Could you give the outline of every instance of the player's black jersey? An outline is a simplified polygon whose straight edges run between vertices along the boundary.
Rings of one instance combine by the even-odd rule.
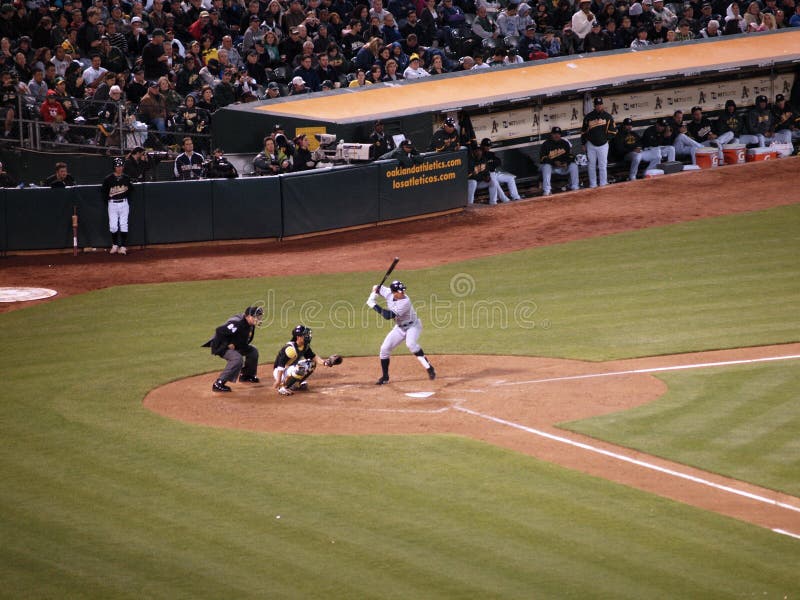
[[[104,178],[101,189],[101,193],[103,200],[108,201],[116,200],[131,199],[133,192],[133,185],[132,181],[128,175],[124,173],[118,177],[112,173]]]
[[[299,349],[296,342],[288,342],[280,350],[274,362],[274,368],[280,367],[285,368],[302,359],[312,359],[316,358],[316,355],[309,345]]]
[[[582,129],[582,137],[585,142],[590,142],[596,146],[600,146],[608,142],[610,138],[616,134],[616,129],[613,119],[610,114],[604,111],[593,110],[584,117]]]

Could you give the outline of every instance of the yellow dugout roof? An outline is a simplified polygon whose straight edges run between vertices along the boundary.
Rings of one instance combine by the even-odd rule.
[[[453,76],[437,76],[402,84],[369,86],[365,88],[346,88],[335,93],[306,95],[296,99],[266,103],[252,108],[255,112],[307,120],[345,123],[434,111],[453,110],[468,106],[488,105],[492,103],[618,84],[634,80],[644,81],[683,74],[687,76],[739,67],[800,61],[800,30],[787,29],[779,32],[751,34],[698,42],[660,45],[643,51],[624,50],[596,55],[569,56],[558,60],[527,63],[515,67],[487,69],[475,73],[469,72]]]

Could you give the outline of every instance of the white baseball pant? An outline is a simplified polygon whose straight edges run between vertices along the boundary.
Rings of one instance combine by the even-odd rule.
[[[548,195],[552,194],[551,185],[552,174],[555,173],[561,175],[569,175],[569,185],[571,190],[575,190],[579,189],[579,171],[578,166],[575,162],[570,162],[567,167],[554,167],[548,163],[542,164],[540,167],[542,178],[542,190],[544,195]]]
[[[637,177],[638,169],[641,162],[644,160],[648,161],[647,169],[652,169],[661,162],[661,153],[658,148],[647,148],[638,152],[632,151],[625,155],[625,160],[630,161],[631,165],[629,171],[629,179],[634,181]]]
[[[406,345],[412,354],[417,352],[421,349],[418,340],[422,332],[422,322],[417,318],[409,327],[402,327],[399,325],[395,325],[385,338],[380,348],[379,355],[381,359],[389,359],[392,351],[405,340]]]
[[[483,181],[479,182],[473,179],[468,179],[468,204],[473,204],[475,195],[477,189],[484,189],[488,188],[489,192],[489,204],[494,206],[497,202],[499,190],[499,184],[495,173],[490,173],[490,181],[488,182]]]
[[[127,199],[122,201],[108,201],[109,229],[111,233],[115,233],[118,231],[128,233],[129,204]]]
[[[599,176],[599,186],[605,186],[608,184],[607,177],[607,167],[609,147],[608,141],[601,145],[597,146],[587,140],[586,145],[588,164],[589,187],[594,188],[598,187],[598,174]]]
[[[519,200],[520,196],[516,184],[516,176],[510,173],[499,171],[495,172],[497,178],[498,186],[498,196],[501,201],[505,202],[509,200],[508,196],[505,195],[502,188],[502,184],[507,184],[511,200]]]

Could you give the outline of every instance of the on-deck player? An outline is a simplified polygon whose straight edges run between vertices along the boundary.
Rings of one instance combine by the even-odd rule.
[[[118,253],[123,255],[127,254],[127,237],[128,233],[129,201],[132,197],[133,191],[133,183],[129,176],[123,172],[124,168],[124,160],[119,157],[113,159],[114,171],[104,178],[101,188],[101,196],[108,204],[109,227],[112,239],[112,246],[109,253]]]
[[[385,338],[379,352],[382,374],[375,384],[382,385],[389,382],[389,370],[390,358],[392,350],[405,340],[408,349],[416,356],[420,363],[427,371],[428,375],[431,380],[435,379],[436,375],[434,368],[428,360],[418,342],[419,337],[422,331],[422,324],[417,316],[410,299],[405,293],[406,287],[401,281],[395,280],[388,286],[375,286],[367,300],[366,305],[378,312],[385,320],[395,319],[395,325]],[[383,308],[376,303],[381,295],[386,299],[387,309]]]

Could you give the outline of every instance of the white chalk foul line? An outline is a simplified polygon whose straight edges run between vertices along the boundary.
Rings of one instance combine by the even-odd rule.
[[[772,529],[774,532],[792,537],[798,539],[800,539],[800,535],[795,534],[784,530],[782,529]]]
[[[787,355],[785,356],[771,357],[714,362],[639,369],[631,370],[567,376],[534,380],[529,380],[506,382],[497,382],[496,385],[521,385],[565,381],[635,374],[641,374],[692,369],[748,364],[764,362],[796,359],[800,358],[800,355]]]
[[[453,409],[467,413],[477,417],[514,428],[525,432],[558,442],[576,447],[615,459],[696,483],[756,501],[800,513],[800,507],[795,506],[725,485],[720,484],[698,477],[663,467],[627,456],[622,454],[610,451],[564,437],[552,434],[503,419],[482,413],[460,406],[453,406]]]

